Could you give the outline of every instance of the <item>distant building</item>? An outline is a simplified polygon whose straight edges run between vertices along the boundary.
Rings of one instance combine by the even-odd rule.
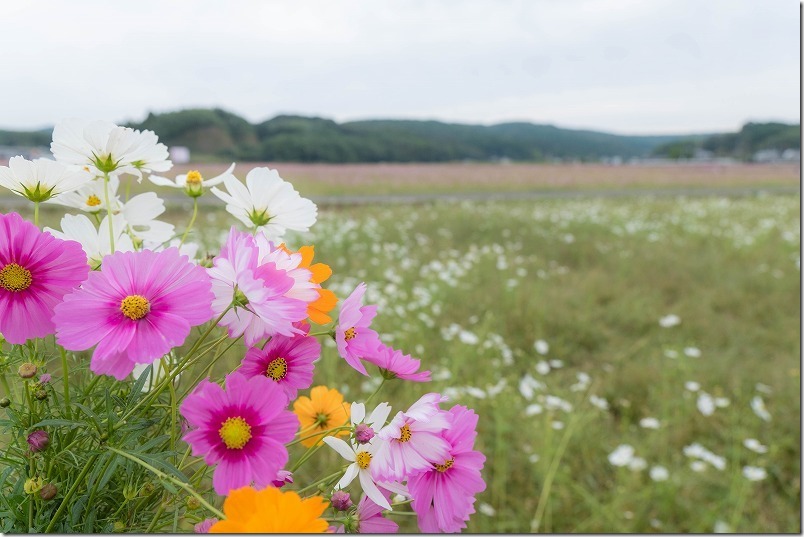
[[[183,146],[174,146],[169,148],[169,152],[170,160],[175,164],[186,164],[190,162],[190,148]]]

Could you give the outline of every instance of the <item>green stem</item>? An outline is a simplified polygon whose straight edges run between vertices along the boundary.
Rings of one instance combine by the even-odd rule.
[[[111,253],[115,253],[114,234],[113,221],[112,217],[112,213],[108,189],[109,177],[108,172],[104,172],[104,199],[106,206],[108,221],[110,239],[110,243]]]
[[[344,473],[341,471],[334,473],[319,480],[297,491],[300,496],[304,492],[310,489],[314,488],[321,483],[327,482],[339,477]]]
[[[531,522],[531,531],[536,532],[538,531],[547,506],[547,501],[549,497],[552,483],[557,473],[558,467],[571,437],[577,424],[580,420],[576,412],[571,420],[559,444],[557,451],[553,458],[543,485],[535,515]]]
[[[173,484],[181,488],[194,497],[206,508],[222,520],[226,518],[223,513],[209,503],[189,485],[171,476],[164,473],[138,458],[130,454],[117,449],[111,446],[107,446],[108,449],[144,467],[162,479],[168,480]]]
[[[196,219],[198,210],[198,198],[194,196],[193,201],[193,211],[191,219],[184,233],[180,242],[179,249],[183,244]]]
[[[369,403],[374,397],[381,389],[385,383],[387,379],[383,377],[382,381],[371,395],[365,400],[364,405],[368,406]]]
[[[170,375],[166,375],[147,397],[140,399],[137,404],[133,407],[113,426],[112,430],[115,431],[126,424],[126,419],[132,415],[137,409],[146,404],[150,405],[161,393],[166,388],[168,384],[173,382],[174,378],[180,374],[203,342],[217,326],[217,325],[230,308],[226,308],[213,322],[207,330],[196,342],[182,361],[178,366],[174,368]]]
[[[35,226],[39,227],[39,206],[40,202],[36,201],[34,203],[34,222]]]
[[[69,388],[69,372],[67,360],[67,354],[64,348],[60,347],[61,358],[61,362],[63,373],[63,382],[64,396],[65,412],[69,420],[71,417],[70,399]]]
[[[70,489],[65,496],[62,502],[45,530],[45,533],[50,533],[68,505],[70,500],[77,490],[79,486],[84,484],[84,479],[94,465],[95,462],[99,456],[98,452],[89,459]]]
[[[164,505],[161,503],[155,514],[151,522],[145,532],[146,534],[150,534],[153,530],[158,520],[161,516],[165,509]]]
[[[202,378],[206,377],[219,359],[244,336],[241,335],[227,346],[221,350],[218,351],[215,356],[204,369],[193,381],[182,395],[182,399],[185,397],[195,388]],[[219,343],[226,339],[229,336],[223,336]],[[206,353],[202,353],[201,356]]]

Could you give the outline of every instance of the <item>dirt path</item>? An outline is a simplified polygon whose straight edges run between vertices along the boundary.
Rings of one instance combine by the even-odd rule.
[[[321,207],[393,204],[418,204],[438,202],[487,201],[507,201],[600,198],[653,197],[688,197],[711,196],[741,197],[768,194],[800,194],[800,185],[783,186],[773,185],[751,187],[743,186],[656,188],[622,188],[563,190],[537,190],[513,192],[476,192],[396,194],[375,195],[311,196],[311,200]],[[19,196],[0,197],[0,212],[27,205],[31,202]],[[191,206],[191,200],[187,196],[171,195],[161,197],[168,206],[184,205]],[[198,199],[201,206],[223,206],[222,202],[210,194]]]

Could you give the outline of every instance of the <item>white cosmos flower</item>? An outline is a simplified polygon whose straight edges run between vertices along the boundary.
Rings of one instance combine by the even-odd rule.
[[[675,326],[681,323],[681,318],[674,314],[669,314],[664,316],[659,319],[659,323],[661,327],[667,328]]]
[[[155,219],[165,211],[164,202],[152,191],[132,197],[127,203],[121,205],[120,210],[129,232],[141,240],[150,242],[152,244],[159,244],[166,243],[174,237],[174,225]]]
[[[55,237],[64,240],[72,240],[80,243],[88,258],[88,263],[93,269],[97,269],[101,264],[103,257],[112,253],[110,242],[108,216],[103,218],[98,228],[84,215],[74,215],[66,214],[61,221],[62,232],[46,227],[44,230],[50,233]],[[121,215],[113,215],[112,219],[115,238],[115,250],[124,252],[135,250],[130,237],[125,232],[125,223]]]
[[[686,382],[685,383],[685,389],[692,392],[696,392],[701,389],[699,388],[701,387],[699,383],[694,381],[688,381]]]
[[[336,485],[336,489],[342,489],[346,487],[357,477],[365,494],[378,505],[391,511],[391,506],[371,476],[370,466],[378,448],[383,441],[378,436],[374,436],[369,442],[361,444],[350,444],[339,438],[328,436],[323,439],[325,443],[348,461],[353,462],[347,468],[343,476]],[[365,423],[378,429],[382,426],[390,413],[391,407],[386,403],[381,403],[372,413]],[[365,416],[365,406],[360,403],[353,403],[351,408],[353,425],[360,424]],[[382,487],[387,488],[385,484],[379,483]]]
[[[748,438],[743,441],[743,445],[748,449],[757,453],[762,454],[767,453],[768,447],[762,444],[757,440],[753,438]]]
[[[41,158],[30,161],[20,156],[10,158],[8,166],[0,166],[0,186],[7,188],[16,194],[35,202],[42,202],[79,188],[93,179],[93,175],[81,169],[71,168],[52,160]]]
[[[51,199],[47,202],[74,208],[79,209],[85,212],[94,213],[102,211],[106,211],[106,205],[103,178],[90,181],[80,188],[74,191],[66,193]],[[115,176],[111,176],[107,186],[107,190],[111,206],[113,211],[117,211],[120,205],[120,201],[117,192],[119,185],[119,179]]]
[[[750,466],[745,466],[742,470],[743,476],[747,479],[751,481],[757,481],[764,480],[767,476],[766,470],[760,467]]]
[[[710,416],[714,413],[715,409],[715,402],[711,395],[705,392],[700,392],[697,401],[697,407],[700,412],[705,416]]]
[[[54,127],[51,150],[56,160],[68,164],[88,167],[101,175],[105,173],[130,173],[142,180],[142,171],[168,171],[172,166],[165,144],[158,143],[158,137],[151,131],[139,131],[99,120],[91,121],[73,118],[61,121]]]
[[[626,466],[634,459],[634,448],[626,443],[617,447],[613,452],[609,454],[608,459],[611,464],[619,467]]]
[[[771,421],[772,417],[765,407],[764,401],[761,396],[755,396],[751,401],[751,407],[755,414],[763,420],[767,422]]]
[[[204,188],[216,186],[224,181],[226,177],[231,176],[236,164],[232,163],[230,167],[223,173],[214,177],[208,179],[204,178],[200,172],[196,170],[192,170],[185,174],[177,175],[174,180],[159,176],[153,175],[149,175],[149,180],[156,185],[184,189],[186,193],[192,197],[197,197],[202,195]]]
[[[660,425],[659,420],[653,417],[647,417],[641,419],[639,423],[640,427],[648,429],[659,429]]]
[[[652,480],[656,482],[665,481],[669,478],[669,472],[665,467],[656,465],[658,466],[653,466],[650,470],[649,475]]]
[[[542,355],[546,355],[548,353],[549,349],[549,345],[546,341],[539,339],[541,340],[537,340],[534,344],[534,347],[537,352]]]
[[[315,204],[306,198],[302,198],[292,185],[281,178],[276,170],[263,167],[253,168],[247,175],[245,186],[233,176],[226,177],[223,181],[228,193],[213,187],[211,192],[226,203],[226,210],[249,227],[262,231],[272,240],[281,238],[287,230],[306,231],[316,222],[317,210]]]

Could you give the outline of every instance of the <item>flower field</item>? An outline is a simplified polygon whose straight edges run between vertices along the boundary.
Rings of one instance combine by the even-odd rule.
[[[326,285],[341,301],[365,281],[365,303],[379,306],[372,325],[388,345],[406,350],[432,372],[432,383],[385,382],[381,399],[410,404],[427,393],[437,392],[478,414],[476,448],[485,455],[485,491],[479,493],[467,532],[800,532],[800,206],[798,196],[738,197],[437,203],[408,206],[321,209],[315,227],[305,233],[288,232],[284,239],[291,245],[316,244],[315,255],[333,268]],[[312,384],[337,389],[347,402],[358,401],[379,387],[380,376],[360,377],[340,358],[336,342],[326,337]],[[226,240],[233,218],[221,209],[202,208],[189,239],[214,255]],[[321,450],[293,475],[296,483],[313,483],[346,461],[336,448]],[[212,378],[221,378],[240,363],[247,349],[237,341],[212,367]],[[165,503],[162,530],[191,531],[193,520],[170,516],[176,507]],[[416,531],[416,517],[404,510],[388,515],[403,531]],[[183,229],[191,215],[170,207],[162,218]],[[60,212],[42,209],[43,225],[57,227]],[[302,458],[309,448],[299,444],[288,447],[291,460]],[[208,371],[206,364],[186,373],[191,379]]]
[[[488,456],[484,476],[489,485],[467,530],[489,532],[800,532],[800,204],[796,195],[746,198],[700,198],[561,201],[530,203],[470,203],[346,210],[324,213],[314,234],[322,255],[333,261],[333,290],[341,294],[360,280],[369,283],[368,301],[379,304],[378,328],[433,369],[433,384],[416,392],[437,389],[479,413],[478,447]],[[360,385],[344,384],[344,393],[361,390]],[[400,386],[398,396],[412,393],[410,386]]]

